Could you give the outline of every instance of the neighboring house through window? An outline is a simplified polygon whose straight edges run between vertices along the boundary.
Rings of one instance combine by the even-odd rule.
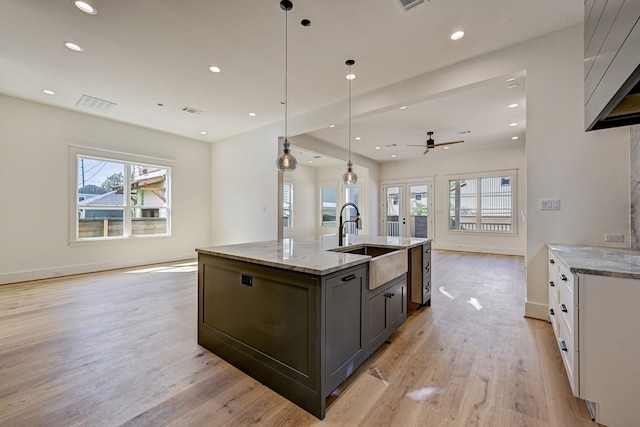
[[[97,150],[73,148],[71,154],[74,179],[73,184],[76,195],[72,209],[74,216],[72,223],[72,241],[93,240],[147,236],[165,236],[170,234],[170,182],[171,168],[164,165],[153,164],[138,156],[129,156],[118,153],[101,152]]]

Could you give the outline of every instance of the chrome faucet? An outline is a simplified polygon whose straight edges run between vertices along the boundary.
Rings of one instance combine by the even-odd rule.
[[[343,246],[344,229],[344,225],[348,222],[352,222],[356,223],[357,229],[362,229],[362,225],[359,211],[357,205],[351,202],[348,202],[343,205],[340,211],[339,220],[338,246]],[[343,218],[342,215],[344,210],[347,206],[351,206],[355,208],[356,212],[356,219],[350,219],[343,222]]]

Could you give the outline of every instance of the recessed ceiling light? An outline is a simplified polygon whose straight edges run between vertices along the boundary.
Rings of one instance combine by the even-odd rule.
[[[201,131],[200,134],[203,135],[207,135],[207,132],[205,131]]]
[[[309,160],[308,163],[310,163],[310,164],[314,162],[311,160]]]
[[[509,124],[510,127],[514,127],[518,125],[518,123],[514,122]]]
[[[216,66],[212,66],[209,68],[211,72],[216,73],[220,73],[221,71],[222,70],[218,67]]]
[[[46,94],[51,95],[55,95],[55,92],[51,90],[45,89],[42,91]]]
[[[250,112],[248,115],[251,117],[255,117],[258,115],[254,112]]]
[[[513,103],[509,105],[508,104],[507,108],[515,108],[519,106],[519,104],[515,103]]]
[[[455,32],[450,35],[450,39],[453,40],[458,40],[464,37],[465,33],[465,32],[461,30]]]
[[[396,158],[396,154],[392,154],[391,156],[392,158]]]
[[[352,73],[351,73],[347,75],[346,74],[346,79],[351,80],[355,79],[356,77],[356,75]]]
[[[451,148],[448,146],[443,147],[444,150],[447,150]]]
[[[83,12],[92,15],[96,15],[97,11],[93,6],[88,3],[84,1],[81,1],[77,0],[79,1],[74,1],[74,4],[77,8]]]
[[[353,138],[358,141],[362,139],[362,138],[358,136],[358,137]]]
[[[518,136],[514,136],[510,139],[514,140],[518,140],[520,138]]]
[[[513,77],[506,79],[506,82],[511,82],[516,80],[516,77]]]
[[[81,52],[85,50],[80,46],[74,43],[68,41],[64,43],[67,48],[74,51]]]
[[[400,107],[400,110],[404,110],[408,108],[408,106],[404,106]]]
[[[380,150],[382,148],[378,146],[375,147],[376,150]]]
[[[514,84],[509,85],[506,87],[510,89],[514,88],[517,88],[518,86],[518,84],[516,83]]]
[[[329,124],[329,128],[335,128],[335,124],[331,124],[330,126]]]

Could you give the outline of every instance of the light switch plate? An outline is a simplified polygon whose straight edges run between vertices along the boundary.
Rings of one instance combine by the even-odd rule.
[[[560,210],[560,199],[540,199],[540,210]]]

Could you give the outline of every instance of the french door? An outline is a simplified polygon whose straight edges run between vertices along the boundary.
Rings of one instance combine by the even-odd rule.
[[[417,181],[383,184],[382,190],[383,194],[381,199],[383,211],[381,216],[383,224],[381,234],[389,236],[432,238],[433,230],[433,189],[433,179],[422,179]]]

